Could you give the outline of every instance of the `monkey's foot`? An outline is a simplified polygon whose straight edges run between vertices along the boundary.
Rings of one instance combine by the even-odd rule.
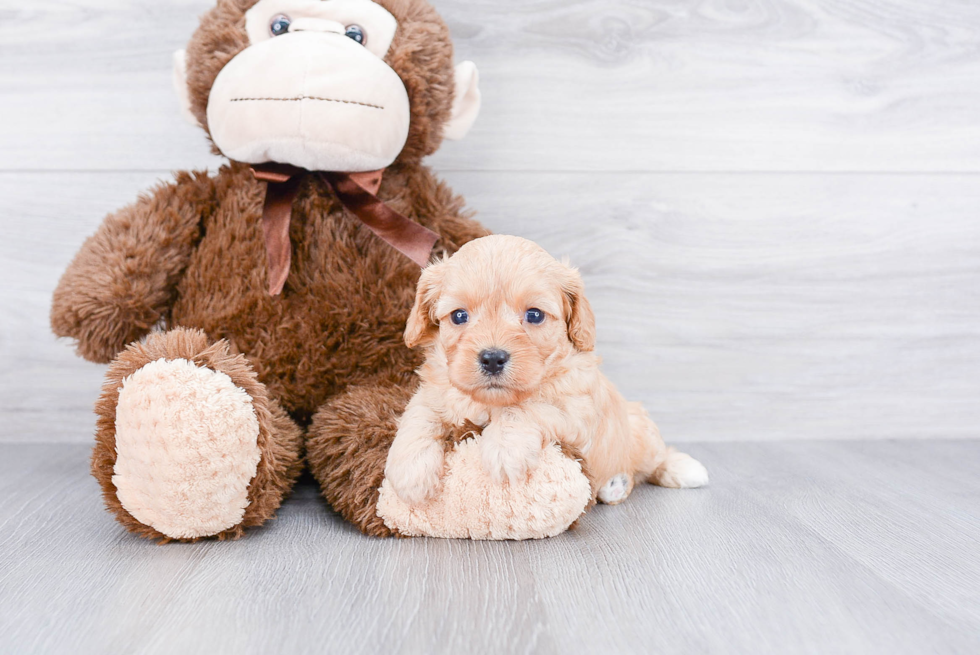
[[[261,455],[257,442],[259,427],[250,396],[234,384],[226,374],[199,367],[185,359],[159,359],[146,365],[124,380],[116,411],[116,444],[117,456],[112,479],[122,506],[138,521],[174,538],[196,538],[217,534],[241,522],[248,503],[248,485],[255,475]]]
[[[239,537],[245,525],[256,525],[271,516],[299,468],[299,430],[266,395],[244,358],[231,356],[223,342],[210,347],[202,333],[177,331],[153,337],[145,344],[132,346],[114,362],[97,410],[100,415],[98,440],[93,458],[93,472],[102,484],[107,504],[126,527],[145,536],[168,539],[191,540],[209,536]]]
[[[482,539],[528,539],[554,536],[566,530],[590,507],[592,498],[590,480],[578,453],[549,446],[542,451],[537,465],[527,478],[512,484],[495,482],[484,468],[479,440],[466,437],[467,433],[446,434],[445,469],[440,493],[422,505],[409,505],[397,496],[384,474],[387,457],[397,431],[398,421],[414,391],[414,384],[388,382],[351,388],[324,404],[311,421],[306,457],[311,470],[320,482],[325,497],[340,514],[367,535],[383,537],[395,535]]]
[[[425,504],[410,507],[396,495],[387,480],[381,486],[377,509],[378,514],[389,528],[402,535],[493,540],[509,539],[518,540],[552,537],[565,531],[587,508],[591,499],[591,486],[579,462],[563,454],[557,445],[548,446],[542,451],[538,465],[523,482],[498,483],[483,468],[478,438],[462,441],[446,453],[446,472],[441,493]]]

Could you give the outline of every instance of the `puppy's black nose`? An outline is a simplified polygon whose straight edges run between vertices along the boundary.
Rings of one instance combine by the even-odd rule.
[[[479,354],[479,359],[482,370],[489,375],[498,375],[504,368],[510,357],[509,353],[503,350],[497,349],[485,349]]]

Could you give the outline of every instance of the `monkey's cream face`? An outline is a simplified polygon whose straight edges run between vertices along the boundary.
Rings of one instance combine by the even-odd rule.
[[[246,28],[250,45],[233,58],[219,73],[211,90],[206,111],[213,143],[230,159],[251,164],[270,162],[286,163],[311,170],[358,172],[378,170],[392,164],[406,143],[411,117],[408,94],[398,74],[384,62],[398,25],[390,12],[369,0],[261,0],[246,13]]]

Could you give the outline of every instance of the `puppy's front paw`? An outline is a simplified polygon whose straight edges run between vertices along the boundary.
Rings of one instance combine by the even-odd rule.
[[[519,433],[491,430],[487,427],[481,440],[481,450],[483,466],[492,479],[499,484],[506,480],[513,484],[524,481],[530,471],[536,468],[542,448],[541,435],[531,431]]]
[[[397,495],[408,504],[415,505],[421,504],[437,494],[441,487],[444,468],[444,449],[442,443],[430,442],[411,453],[399,453],[392,449],[385,470],[385,476]]]

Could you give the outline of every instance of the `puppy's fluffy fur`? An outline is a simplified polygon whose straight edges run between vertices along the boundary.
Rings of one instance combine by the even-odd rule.
[[[483,464],[494,479],[518,484],[535,465],[543,447],[553,441],[569,445],[583,453],[595,498],[612,505],[627,498],[636,481],[647,481],[667,487],[698,487],[707,483],[707,472],[697,460],[666,447],[658,430],[639,403],[628,403],[599,369],[600,360],[594,353],[595,321],[578,272],[554,259],[538,246],[524,239],[498,235],[477,239],[462,247],[453,257],[424,269],[404,336],[409,347],[425,345],[426,360],[419,373],[423,383],[405,411],[389,454],[385,474],[397,494],[408,503],[421,504],[438,492],[443,471],[444,434],[468,421],[484,428],[480,440]],[[481,366],[481,352],[500,349],[510,356],[495,376]],[[526,319],[531,308],[544,312],[544,320],[536,324]],[[466,311],[467,321],[457,325],[450,317],[458,310]]]

